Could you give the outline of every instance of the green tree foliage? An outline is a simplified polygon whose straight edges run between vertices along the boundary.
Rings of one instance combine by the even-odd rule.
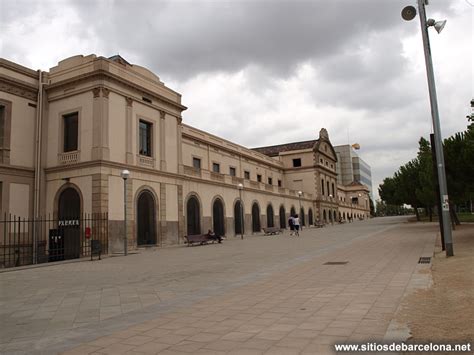
[[[405,204],[412,206],[419,220],[418,207],[424,207],[429,212],[431,220],[433,207],[439,203],[436,192],[435,178],[430,144],[423,136],[419,142],[419,149],[417,157],[399,168],[393,177],[385,178],[379,188],[380,197],[386,205],[401,206]],[[468,117],[469,124],[466,131],[457,133],[444,141],[444,156],[449,196],[453,211],[456,204],[465,202],[474,197],[474,117]]]

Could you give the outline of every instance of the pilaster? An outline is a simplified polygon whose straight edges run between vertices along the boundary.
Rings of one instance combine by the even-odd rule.
[[[159,214],[160,232],[159,236],[160,246],[164,243],[162,242],[168,240],[167,229],[166,204],[166,184],[162,183],[160,185],[160,197],[159,195],[160,203]]]
[[[160,160],[160,170],[165,171],[167,170],[166,163],[166,130],[165,119],[166,115],[164,111],[160,111],[160,122],[159,126],[160,134],[160,146],[159,150]]]
[[[92,156],[92,160],[109,160],[109,131],[108,127],[109,105],[108,99],[109,95],[109,90],[103,87],[97,87],[92,90],[93,94],[93,133]]]
[[[133,165],[134,163],[134,159],[132,146],[133,130],[133,99],[128,97],[124,99],[126,99],[126,123],[125,132],[126,154],[126,163]]]

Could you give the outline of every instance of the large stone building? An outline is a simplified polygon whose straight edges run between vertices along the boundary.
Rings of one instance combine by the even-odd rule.
[[[118,55],[110,58],[78,55],[64,60],[47,72],[35,71],[0,58],[0,212],[27,218],[49,215],[59,219],[86,213],[108,213],[108,251],[123,250],[124,195],[126,197],[129,246],[182,243],[184,235],[205,232],[210,228],[229,237],[241,233],[240,200],[243,206],[245,234],[258,233],[265,226],[285,226],[290,212],[299,213],[307,226],[319,219],[328,222],[352,217],[368,218],[368,188],[358,183],[338,184],[336,167],[337,157],[326,130],[322,128],[316,140],[262,148],[250,149],[184,124],[181,115],[186,108],[181,102],[181,95],[165,86],[155,74],[140,66],[132,65]],[[125,183],[121,176],[124,169],[131,171]]]

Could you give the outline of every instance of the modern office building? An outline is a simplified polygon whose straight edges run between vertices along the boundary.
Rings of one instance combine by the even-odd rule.
[[[321,129],[315,140],[255,149],[250,149],[182,123],[182,112],[187,109],[181,102],[181,95],[166,86],[155,74],[140,66],[131,64],[118,55],[110,58],[78,55],[61,61],[47,72],[35,71],[4,59],[0,59],[0,212],[27,219],[49,216],[56,221],[77,221],[75,217],[87,213],[108,213],[107,234],[109,252],[124,250],[124,215],[127,219],[128,247],[182,243],[184,235],[204,233],[209,229],[228,236],[257,233],[265,226],[285,226],[290,213],[299,213],[305,224],[310,225],[318,219],[328,222],[355,217],[365,218],[369,217],[368,190],[364,185],[338,183],[337,156],[326,129]],[[87,228],[77,225],[75,237],[80,245],[87,243]],[[6,247],[6,234],[0,231],[0,242]],[[121,173],[126,169],[130,171],[129,179],[124,180]]]
[[[334,147],[337,155],[338,161],[337,165],[338,183],[342,185],[348,185],[354,182],[360,182],[369,188],[371,198],[373,196],[371,170],[370,166],[361,158],[357,154],[354,147],[358,148],[358,145],[350,146],[352,145],[339,145]]]

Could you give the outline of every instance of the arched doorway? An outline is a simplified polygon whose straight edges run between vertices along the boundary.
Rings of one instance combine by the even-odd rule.
[[[305,226],[306,225],[305,222],[305,217],[304,208],[302,207],[301,206],[300,213],[299,217],[301,226]]]
[[[308,223],[310,226],[314,224],[313,217],[313,212],[311,208],[310,208],[308,212]]]
[[[323,210],[323,220],[326,224],[327,221],[326,210]]]
[[[60,238],[49,239],[50,261],[79,258],[81,250],[80,230],[81,208],[81,199],[78,192],[73,187],[69,187],[64,190],[61,193],[58,200],[58,227]]]
[[[346,220],[346,215],[344,211],[343,214],[343,219]]]
[[[223,204],[221,199],[218,198],[214,200],[213,207],[213,231],[216,235],[217,236],[224,236],[225,234],[224,217],[224,211]]]
[[[260,213],[259,208],[257,203],[254,203],[252,206],[252,231],[255,232],[259,232],[261,231],[260,218]]]
[[[329,220],[332,224],[333,221],[333,216],[331,210],[328,210],[328,214]]]
[[[234,225],[235,235],[239,234],[243,234],[244,230],[242,220],[243,212],[242,205],[240,200],[239,200],[235,203],[234,208]]]
[[[267,208],[267,227],[274,227],[274,216],[273,207],[270,205],[268,205]]]
[[[334,220],[335,223],[337,220],[337,214],[335,210],[334,210],[333,214]]]
[[[191,196],[187,203],[186,213],[187,219],[187,235],[192,235],[201,234],[200,217],[200,205],[198,200],[195,196]]]
[[[295,208],[292,206],[290,210],[290,215],[293,216],[296,214]]]
[[[156,235],[156,222],[155,201],[153,196],[151,192],[147,190],[143,190],[139,195],[137,199],[137,245],[151,245],[156,244],[157,240]]]
[[[284,205],[280,206],[279,212],[280,228],[284,229],[285,227],[286,229],[286,215]]]

